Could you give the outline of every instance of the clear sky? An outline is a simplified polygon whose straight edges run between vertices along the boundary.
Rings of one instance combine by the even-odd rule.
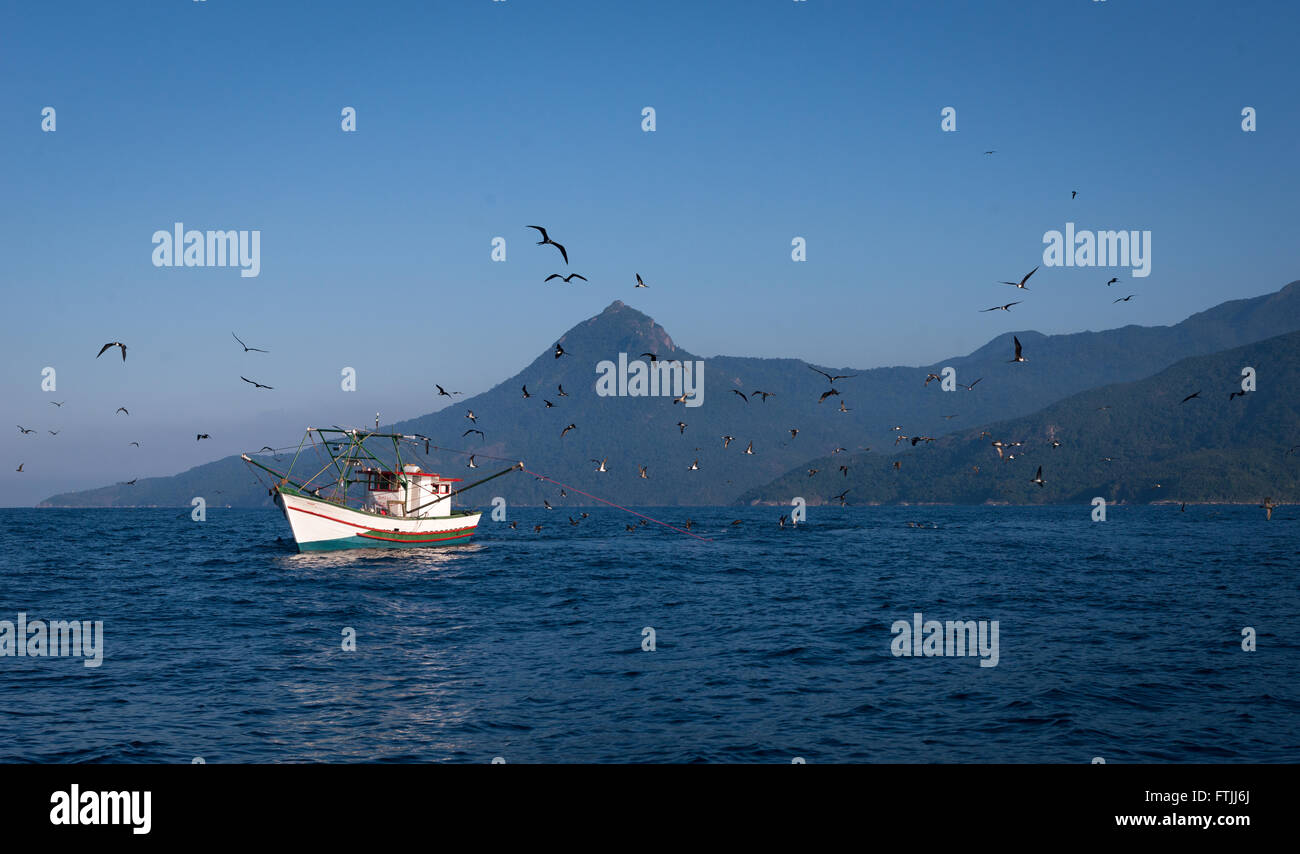
[[[1297,3],[1060,0],[1012,2],[473,0],[402,2],[63,2],[5,3],[0,14],[0,278],[6,322],[0,504],[30,504],[54,492],[173,472],[231,453],[294,440],[308,424],[398,420],[435,410],[434,381],[474,394],[515,373],[571,326],[620,298],[661,322],[679,344],[704,355],[794,356],[833,366],[926,364],[969,351],[1008,329],[1059,332],[1171,323],[1225,300],[1273,291],[1300,276],[1296,255]],[[1070,222],[1080,229],[1151,231],[1151,276],[1133,279],[1127,269],[1043,268],[1012,313],[976,311],[1023,296],[996,281],[1019,278],[1042,260],[1044,233]],[[260,229],[260,276],[243,278],[235,268],[154,267],[152,235],[180,220],[189,229]],[[570,267],[525,227],[535,222],[569,248]],[[115,339],[130,345],[128,362],[95,351]],[[581,272],[590,283],[541,283],[550,272]],[[356,368],[357,392],[340,391],[341,368]],[[43,367],[57,369],[57,392],[41,391]],[[506,238],[507,261],[491,261],[491,240]],[[956,108],[957,131],[941,130],[942,108]],[[341,130],[342,108],[356,108],[356,132]],[[1243,107],[1257,110],[1257,131],[1242,132]],[[807,240],[807,261],[791,260],[792,238]],[[41,131],[44,107],[56,108],[56,131]],[[242,353],[231,331],[270,354]],[[656,110],[656,131],[641,130],[645,106]],[[240,374],[276,387],[272,393],[241,383]],[[633,291],[636,272],[652,287]]]

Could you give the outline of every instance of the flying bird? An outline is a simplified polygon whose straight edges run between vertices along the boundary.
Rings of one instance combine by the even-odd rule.
[[[758,390],[751,392],[751,396],[756,395],[760,395],[764,404],[767,398],[771,396],[775,396],[775,393],[771,393]]]
[[[792,439],[796,438],[799,431],[799,428],[790,428],[788,432],[790,433]]]
[[[1025,284],[1028,280],[1036,271],[1040,267],[1036,267],[1024,276],[1018,283],[1014,282],[1003,281],[998,283],[1007,284],[1022,289],[1027,289]]]
[[[1022,346],[1017,337],[1013,335],[1014,347],[1014,358],[1009,361],[1013,363],[1020,362],[1024,362],[1028,361],[1022,356]]]
[[[1113,277],[1105,284],[1108,286],[1112,285],[1118,282],[1119,281],[1117,277]]]
[[[18,429],[19,429],[21,434],[34,434],[36,431],[33,429],[26,428],[20,425],[17,425]]]
[[[464,393],[458,391],[454,392],[449,392],[444,389],[440,384],[434,384],[438,391],[438,396],[446,396],[450,397],[454,395],[459,395]]]
[[[827,378],[832,385],[834,381],[841,379],[853,378],[858,375],[833,375],[815,368],[809,365],[809,368]]]
[[[254,385],[255,389],[258,388],[264,388],[270,390],[274,388],[267,385],[261,384],[252,380],[246,378],[241,375],[240,379],[248,383]]]
[[[558,359],[567,353],[563,348],[560,343],[556,342],[555,346],[554,358]]]
[[[752,440],[748,443],[747,447],[743,453],[747,455],[753,455],[754,453],[753,448],[753,444]]]
[[[475,455],[471,454],[467,466],[469,468],[477,468],[478,466],[475,461]]]
[[[736,438],[730,435],[724,435],[721,437],[724,444],[724,450],[728,447],[731,441],[732,441]]]
[[[120,348],[122,359],[125,362],[127,346],[123,343],[119,342],[110,342],[103,345],[96,357],[97,358],[112,347],[116,346]]]
[[[743,400],[747,403],[748,402],[748,398],[745,394],[738,390],[734,389],[730,389],[731,393],[733,393],[737,395]]]
[[[563,438],[565,434],[571,430],[576,428],[576,424],[570,424],[563,429],[561,433],[561,438]]]
[[[51,405],[53,405],[60,408],[64,405],[64,402],[61,402],[49,401]]]
[[[675,425],[679,427],[680,433],[684,435],[684,431],[688,425],[684,422],[679,421]]]
[[[973,390],[974,386],[978,384],[984,378],[979,378],[968,385],[963,385],[963,389],[964,388],[969,391]]]
[[[56,436],[62,431],[49,430],[50,435],[55,436]]]
[[[465,431],[462,435],[462,437],[466,436],[472,433],[478,434],[485,443],[485,435],[483,431],[471,428]]]
[[[827,397],[832,396],[838,396],[839,392],[833,388],[828,391],[823,393],[819,398],[818,403],[822,403]]]
[[[600,473],[606,473],[608,470],[606,465],[607,457],[599,460],[591,459],[592,462],[598,462],[598,467],[593,471]]]
[[[998,310],[1009,311],[1010,307],[1020,304],[1021,300],[998,306],[979,311],[982,313]]]
[[[140,447],[140,443],[137,441],[135,441],[128,444],[133,445],[137,447]]]
[[[1192,399],[1198,398],[1200,394],[1200,390],[1187,396],[1180,401],[1180,405]]]
[[[557,385],[558,391],[558,396],[564,397],[565,396],[569,396],[567,392],[563,391],[562,384]]]
[[[525,383],[522,387],[522,396],[526,399],[531,398],[532,394],[528,392]]]
[[[563,276],[557,273],[558,274],[552,274],[545,279],[544,282],[548,282],[553,279],[560,278],[566,283],[570,283],[572,279],[576,278],[586,282],[588,279],[576,273],[570,274],[567,276]]]
[[[853,410],[847,408],[842,400],[839,405],[839,412],[843,413],[847,413]]]
[[[1073,190],[1072,189],[1071,196],[1072,201],[1077,195],[1077,191]]]
[[[243,348],[245,352],[255,352],[268,353],[269,351],[262,349],[248,347],[247,345],[232,332],[232,336]]]
[[[23,472],[23,470],[25,463],[20,463],[20,464],[15,471],[18,472]]]
[[[1271,521],[1272,510],[1277,506],[1272,500],[1271,497],[1266,497],[1263,504],[1259,505],[1261,507],[1266,510],[1266,521]]]
[[[698,459],[693,461],[690,467],[688,467],[688,471],[695,471],[699,470],[699,466]]]
[[[115,410],[115,415],[117,412],[121,412],[128,415],[130,414],[128,410],[124,407],[120,407]]]
[[[633,287],[638,288],[648,288],[648,285],[644,283],[642,278],[638,272],[636,275],[636,280],[637,284]]]
[[[561,253],[567,265],[568,263],[567,252],[564,246],[552,240],[547,233],[546,229],[542,227],[533,225],[527,226],[533,228],[539,231],[543,239],[535,245],[544,245],[549,244],[555,246]]]
[[[638,465],[639,477],[642,479],[648,479],[647,467],[644,465]]]
[[[556,405],[554,403],[548,400],[544,399],[543,401],[546,408],[552,408]]]
[[[1132,294],[1125,297],[1114,300],[1113,303],[1117,303],[1121,301],[1125,301],[1126,302],[1132,299],[1137,294]]]
[[[470,421],[476,424],[477,418],[473,410],[468,410],[465,416],[468,420],[472,420]]]
[[[1040,486],[1040,488],[1044,486],[1045,482],[1042,476],[1042,467],[1038,466],[1036,477],[1030,481]]]

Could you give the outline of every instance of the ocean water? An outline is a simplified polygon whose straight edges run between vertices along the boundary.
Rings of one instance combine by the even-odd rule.
[[[1300,756],[1300,510],[1282,507],[1269,523],[1255,507],[1110,507],[1106,523],[1092,523],[1088,507],[809,508],[807,524],[780,529],[777,508],[673,508],[644,511],[678,525],[690,517],[709,543],[653,526],[624,530],[633,517],[605,507],[572,528],[574,508],[510,510],[519,530],[485,519],[472,545],[438,550],[296,553],[278,511],[209,509],[207,522],[191,522],[188,510],[0,510],[0,620],[103,620],[103,664],[89,669],[80,658],[0,658],[0,760],[7,762],[491,762],[780,762],[1091,762],[1295,762]],[[925,619],[998,621],[998,664],[983,668],[978,657],[893,656],[891,625],[920,611]],[[1241,649],[1245,626],[1257,632],[1257,651]],[[356,632],[356,651],[341,649],[345,627]],[[646,626],[655,629],[655,650],[641,649]]]

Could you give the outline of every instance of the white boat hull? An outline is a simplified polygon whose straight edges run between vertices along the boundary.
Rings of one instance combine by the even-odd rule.
[[[481,517],[481,513],[463,513],[439,517],[400,517],[360,511],[329,501],[303,495],[282,487],[277,489],[277,500],[288,521],[300,551],[364,548],[405,548],[463,544],[469,541]]]

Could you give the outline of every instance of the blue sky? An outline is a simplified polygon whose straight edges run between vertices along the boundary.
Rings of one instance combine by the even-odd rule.
[[[1008,329],[1059,332],[1171,323],[1225,300],[1271,292],[1300,276],[1295,257],[1296,5],[1288,2],[849,2],[842,0],[647,3],[544,0],[372,3],[152,2],[9,3],[0,16],[0,219],[7,347],[0,373],[8,421],[39,429],[39,436],[1,435],[0,504],[30,504],[56,491],[174,472],[236,451],[289,441],[309,424],[403,419],[435,409],[434,381],[476,393],[515,373],[568,328],[619,298],[659,320],[681,345],[704,355],[795,356],[834,366],[924,364],[969,351]],[[996,281],[1018,278],[1041,261],[1043,233],[1072,221],[1080,228],[1151,230],[1152,275],[1132,280],[1127,270],[1056,268],[1037,272],[1029,299],[1008,314],[976,312],[1020,295]],[[243,279],[234,268],[154,268],[151,235],[179,220],[194,229],[260,229],[261,275]],[[544,224],[571,252],[567,270],[552,247],[534,247],[530,223]],[[93,355],[109,339],[130,344],[128,364]],[[590,284],[542,284],[555,271],[586,274]],[[57,368],[58,392],[41,392],[42,367]],[[490,261],[492,237],[507,238],[507,262]],[[340,391],[342,367],[357,369],[358,391]],[[806,238],[808,261],[790,260],[792,237]],[[957,109],[957,132],[942,132],[940,110]],[[57,131],[41,132],[41,109],[57,109]],[[357,109],[357,132],[340,130],[343,107]],[[1257,109],[1258,131],[1240,130],[1244,106]],[[641,131],[642,107],[655,107],[657,130]],[[242,354],[230,332],[271,354]],[[277,387],[255,392],[240,374]],[[652,287],[633,291],[638,271]]]

